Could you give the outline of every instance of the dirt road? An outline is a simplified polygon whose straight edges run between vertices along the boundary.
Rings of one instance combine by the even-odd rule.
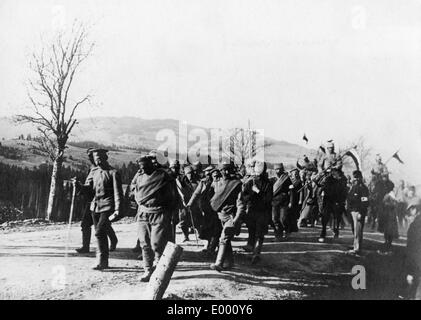
[[[202,246],[197,246],[192,234],[190,242],[183,244],[184,252],[164,296],[168,299],[381,299],[396,299],[402,290],[402,256],[404,239],[399,241],[392,256],[379,256],[376,252],[382,242],[382,236],[377,233],[366,232],[365,237],[365,250],[363,255],[359,257],[351,256],[344,253],[352,242],[350,229],[343,230],[339,239],[329,238],[326,244],[317,243],[318,228],[305,228],[291,237],[288,241],[280,243],[274,241],[273,233],[270,232],[264,245],[261,262],[257,265],[250,265],[250,254],[242,252],[241,248],[246,242],[246,230],[243,231],[233,244],[235,252],[235,266],[232,270],[220,273],[209,269],[210,260],[204,259],[200,253]],[[110,255],[110,269],[103,271],[90,270],[95,262],[95,242],[93,237],[90,254],[80,255],[73,250],[81,244],[80,224],[73,225],[70,230],[68,248],[66,252],[67,226],[61,225],[35,228],[0,234],[0,299],[143,299],[143,294],[146,284],[139,282],[141,271],[141,263],[131,251],[136,241],[136,224],[127,220],[114,224],[119,241],[117,250]],[[351,271],[354,265],[361,265],[365,267],[367,276],[367,290],[354,290],[351,286],[353,275]],[[181,243],[181,234],[177,234],[177,242]]]

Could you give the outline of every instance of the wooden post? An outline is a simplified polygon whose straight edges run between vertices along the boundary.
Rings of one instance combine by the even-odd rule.
[[[145,298],[149,300],[161,300],[167,288],[173,273],[183,251],[182,247],[171,242],[168,242],[155,270],[152,275],[148,285]]]

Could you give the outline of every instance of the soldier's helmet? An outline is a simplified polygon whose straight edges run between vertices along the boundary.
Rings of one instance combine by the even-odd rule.
[[[284,171],[284,167],[283,163],[275,163],[273,167],[275,171],[276,170],[279,169],[283,171]]]
[[[140,156],[137,160],[137,163],[152,163],[153,157],[152,157],[148,154]]]
[[[104,156],[105,159],[108,159],[108,155],[106,154],[110,151],[109,150],[102,148],[93,148],[91,151],[92,154],[95,153],[99,154]]]

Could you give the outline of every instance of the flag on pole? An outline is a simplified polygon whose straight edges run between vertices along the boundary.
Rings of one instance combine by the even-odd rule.
[[[404,163],[401,159],[398,154],[398,151],[397,151],[391,156],[394,158],[402,164],[404,164]]]
[[[305,143],[308,144],[308,137],[307,139],[305,132],[302,139],[307,142]]]

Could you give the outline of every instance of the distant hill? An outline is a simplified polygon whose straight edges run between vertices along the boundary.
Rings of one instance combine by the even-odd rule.
[[[96,143],[110,147],[111,152],[110,157],[111,163],[113,159],[119,163],[133,161],[138,157],[141,150],[157,149],[163,142],[157,140],[157,134],[162,130],[168,130],[165,132],[174,132],[177,138],[186,136],[184,133],[179,133],[179,121],[172,119],[144,119],[132,117],[99,117],[90,119],[86,118],[80,119],[77,126],[75,127],[69,140],[71,144],[66,154],[76,161],[86,158],[85,150],[89,142]],[[43,159],[36,155],[31,155],[29,143],[15,139],[21,135],[25,137],[29,134],[32,136],[37,136],[37,129],[29,124],[22,125],[13,123],[10,118],[0,118],[0,142],[3,138],[3,145],[19,147],[23,150],[27,150],[25,159],[21,164],[39,163]],[[294,165],[299,157],[305,154],[312,155],[315,151],[287,142],[265,137],[265,160],[272,163],[281,161],[288,165]],[[197,126],[188,125],[186,131],[190,133],[194,129],[203,129],[209,133],[208,129]],[[13,162],[18,160],[13,161],[0,156],[0,161]],[[176,151],[169,149],[170,156]]]

